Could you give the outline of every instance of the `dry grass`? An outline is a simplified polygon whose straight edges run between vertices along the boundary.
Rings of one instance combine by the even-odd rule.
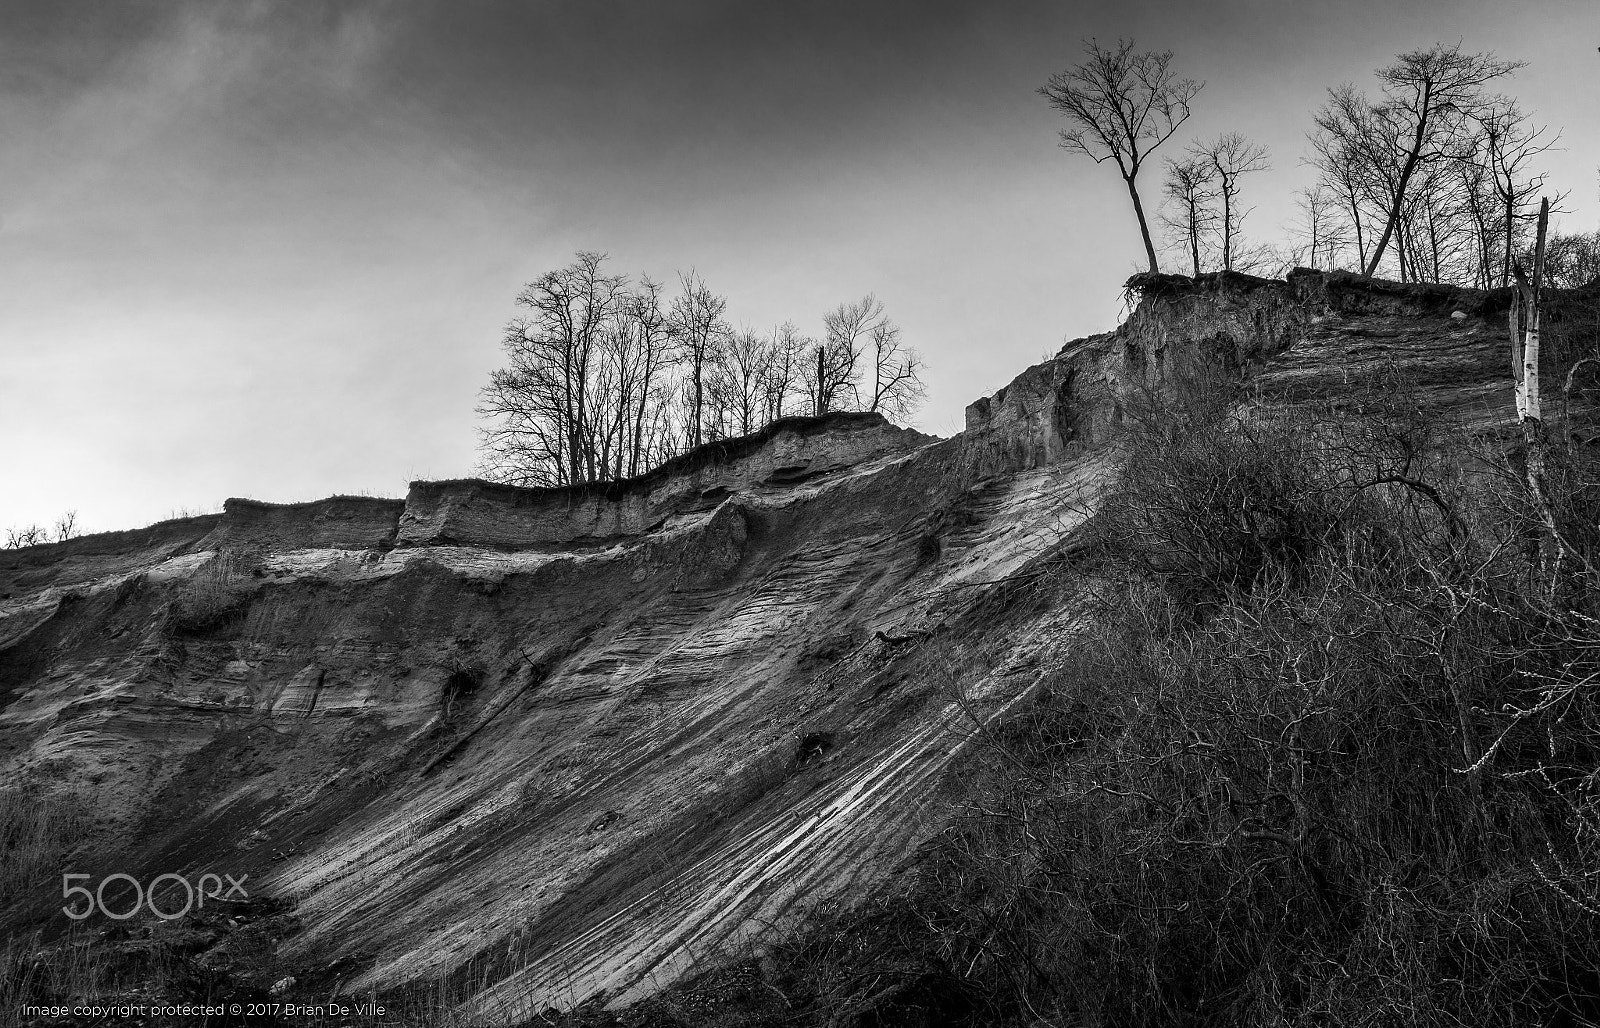
[[[257,590],[247,559],[228,551],[222,551],[201,567],[177,589],[167,608],[163,627],[169,635],[204,635],[241,620],[247,612]]]
[[[71,792],[38,776],[29,776],[0,791],[0,899],[26,901],[29,896],[56,896],[60,888],[59,871],[64,857],[80,841],[87,826],[83,805]]]
[[[20,1017],[22,1005],[51,1005],[99,995],[104,967],[84,934],[72,933],[63,942],[47,949],[41,946],[37,935],[18,938],[8,937],[0,950],[0,1018]]]

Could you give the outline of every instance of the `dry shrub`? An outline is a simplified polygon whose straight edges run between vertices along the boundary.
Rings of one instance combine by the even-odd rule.
[[[811,910],[805,932],[781,943],[763,961],[777,972],[766,986],[766,1010],[738,1020],[746,1024],[815,1024],[921,1028],[967,1022],[984,1024],[993,1014],[980,983],[968,979],[949,960],[939,927],[927,920],[925,905],[915,896],[901,892],[882,895],[855,909],[829,905]]]
[[[177,589],[166,610],[163,624],[167,634],[200,635],[210,633],[242,619],[249,608],[257,588],[248,560],[229,551],[222,551],[202,566]]]
[[[1133,396],[1124,408],[1127,430],[1117,468],[1118,484],[1090,526],[1091,543],[1115,579],[1158,581],[1181,606],[1201,613],[1250,594],[1263,580],[1299,580],[1314,561],[1328,552],[1358,550],[1368,564],[1389,562],[1400,539],[1447,554],[1462,543],[1461,480],[1436,458],[1441,428],[1405,389],[1366,393],[1344,401],[1277,406],[1241,402],[1230,382],[1215,378],[1200,378]]]
[[[1021,1024],[1040,1018],[1088,1025],[1353,1023],[1442,1024],[1591,1023],[1600,1012],[1600,892],[1599,711],[1600,625],[1578,609],[1544,607],[1527,589],[1526,559],[1511,543],[1524,526],[1480,522],[1424,417],[1403,397],[1370,397],[1357,409],[1290,420],[1205,395],[1135,417],[1121,484],[1094,529],[1107,580],[1098,627],[1041,701],[999,734],[985,756],[989,775],[924,872],[922,920],[938,927],[936,949],[982,985],[987,1005]],[[1594,600],[1594,577],[1573,567],[1567,593]]]
[[[932,879],[956,938],[980,941],[996,968],[1029,968],[1028,1001],[1099,1024],[1231,1023],[1275,1024],[1320,1017],[1337,1024],[1381,1013],[1384,1023],[1516,1023],[1593,989],[1561,976],[1600,957],[1582,913],[1540,883],[1533,867],[1563,835],[1559,806],[1530,784],[1466,776],[1455,692],[1475,686],[1450,665],[1462,653],[1405,603],[1414,596],[1378,594],[1324,568],[1304,593],[1268,588],[1200,625],[1152,633],[1167,618],[1160,595],[1129,597],[1121,615],[1130,628],[1107,639],[1064,672],[996,765],[998,787],[948,841],[953,853]]]

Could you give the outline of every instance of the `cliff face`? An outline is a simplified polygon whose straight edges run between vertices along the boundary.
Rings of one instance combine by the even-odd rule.
[[[287,507],[231,500],[224,514],[0,554],[0,765],[94,814],[63,869],[93,875],[248,874],[252,890],[290,904],[264,976],[293,975],[309,988],[381,989],[438,978],[478,1010],[525,1013],[603,995],[624,1003],[758,937],[797,909],[831,896],[856,897],[907,858],[943,816],[939,777],[979,723],[1024,698],[1044,667],[1070,659],[1078,611],[1001,603],[1005,590],[1074,535],[1107,482],[1108,454],[1128,396],[1142,389],[1178,389],[1195,373],[1231,374],[1289,403],[1404,371],[1436,406],[1486,430],[1510,421],[1501,311],[1491,294],[1416,292],[1305,272],[1286,281],[1145,279],[1140,304],[1118,330],[1074,342],[967,411],[967,431],[941,442],[863,416],[791,421],[604,491],[520,490],[474,482],[414,483],[405,501],[343,498]],[[35,889],[0,898],[5,925],[59,924],[59,867]]]
[[[1299,269],[1283,282],[1229,273],[1202,276],[1198,281],[1180,276],[1136,276],[1132,283],[1142,297],[1124,324],[1114,331],[1068,342],[1052,360],[1027,370],[1008,387],[967,407],[965,435],[988,438],[990,450],[1013,462],[1046,463],[1109,441],[1122,421],[1125,400],[1143,390],[1181,390],[1186,382],[1209,374],[1250,383],[1257,393],[1287,402],[1345,394],[1368,383],[1405,383],[1440,414],[1482,430],[1506,426],[1514,415],[1506,382],[1509,357],[1504,316],[1510,296],[1449,287],[1368,282],[1352,275]]]
[[[448,543],[515,548],[635,536],[661,528],[670,516],[708,511],[736,492],[793,485],[933,440],[911,430],[893,427],[876,415],[841,413],[819,419],[791,418],[778,421],[753,437],[712,444],[637,479],[610,487],[590,489],[524,489],[469,480],[413,483],[399,520],[397,542],[401,545]]]

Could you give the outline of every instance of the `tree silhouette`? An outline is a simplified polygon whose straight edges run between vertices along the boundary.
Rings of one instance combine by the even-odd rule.
[[[1151,272],[1159,271],[1157,255],[1137,186],[1137,176],[1149,154],[1167,140],[1190,115],[1189,103],[1203,86],[1191,79],[1177,79],[1170,67],[1172,51],[1133,52],[1133,40],[1120,40],[1114,49],[1102,49],[1093,38],[1085,43],[1086,61],[1051,77],[1038,91],[1073,124],[1061,132],[1061,147],[1085,154],[1097,163],[1113,160],[1126,185],[1138,221]]]

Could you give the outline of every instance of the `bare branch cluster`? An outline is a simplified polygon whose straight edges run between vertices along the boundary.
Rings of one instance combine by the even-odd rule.
[[[61,515],[51,527],[32,524],[18,528],[7,528],[4,542],[0,549],[14,549],[54,542],[62,542],[75,537],[79,534],[77,523],[77,512],[73,510]]]

